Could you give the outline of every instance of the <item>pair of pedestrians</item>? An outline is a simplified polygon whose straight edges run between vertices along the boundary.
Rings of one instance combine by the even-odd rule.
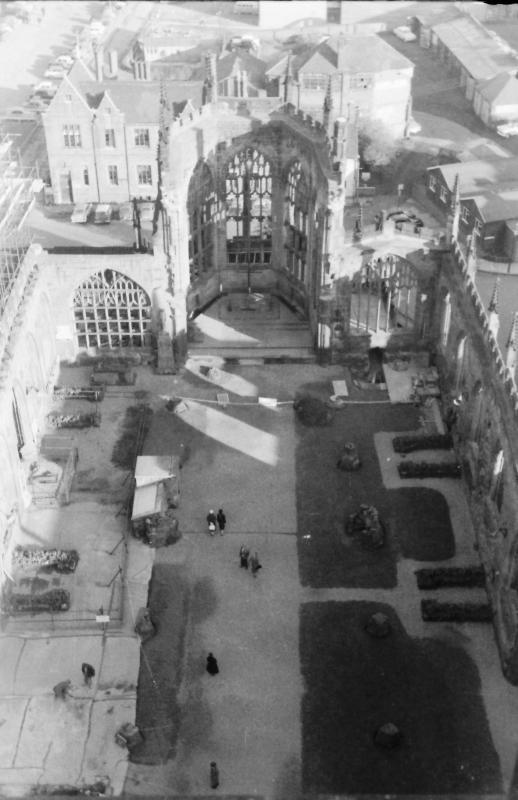
[[[257,551],[255,551],[253,555],[250,555],[250,550],[244,545],[242,545],[239,552],[240,560],[240,566],[246,569],[250,568],[253,577],[256,577],[258,572],[262,567],[260,563]]]
[[[218,527],[220,535],[223,535],[226,525],[226,517],[221,507],[216,514],[211,508],[206,518],[207,519],[208,529],[209,535],[214,536]]]

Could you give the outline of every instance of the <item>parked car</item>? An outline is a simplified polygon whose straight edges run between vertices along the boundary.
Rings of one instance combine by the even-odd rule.
[[[403,41],[408,42],[416,41],[416,35],[414,34],[409,26],[399,26],[392,31],[399,39]]]
[[[89,215],[92,209],[92,203],[81,203],[75,205],[71,216],[70,223],[86,223]]]
[[[61,80],[67,73],[67,69],[62,66],[58,64],[53,64],[48,67],[44,74],[44,78],[50,78],[57,79]]]
[[[514,135],[518,135],[518,122],[509,122],[498,126],[496,130],[498,135],[507,138]]]
[[[407,129],[407,135],[413,135],[418,134],[421,130],[421,125],[412,117],[411,117],[408,124]]]
[[[74,63],[74,59],[72,55],[66,54],[62,54],[55,59],[55,64],[63,66],[67,70],[71,68]]]
[[[402,210],[398,210],[388,214],[387,219],[392,221],[396,224],[403,223],[412,223],[415,228],[422,228],[424,225],[423,220],[419,218],[413,213]]]
[[[3,112],[1,115],[4,119],[25,120],[35,120],[36,116],[34,111],[20,106],[12,107]]]
[[[52,98],[56,93],[58,88],[55,84],[50,81],[42,81],[34,87],[32,96],[39,95],[43,97]]]
[[[247,35],[241,36],[233,36],[227,45],[227,50],[234,51],[232,50],[240,49],[249,52],[257,53],[259,51],[260,45],[259,41],[251,36]]]
[[[94,220],[93,220],[95,224],[105,224],[110,223],[112,215],[112,207],[108,204],[99,204],[95,206],[94,216]]]
[[[26,107],[35,111],[43,111],[47,109],[49,104],[50,98],[46,98],[46,100],[43,96],[35,95],[30,97],[26,103]]]

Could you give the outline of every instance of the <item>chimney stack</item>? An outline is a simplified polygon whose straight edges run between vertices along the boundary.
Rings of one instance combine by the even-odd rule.
[[[118,77],[118,52],[115,50],[109,50],[109,59],[110,71],[111,77]]]
[[[95,66],[96,78],[97,82],[103,82],[103,64],[104,54],[103,47],[98,42],[94,42],[94,50]]]

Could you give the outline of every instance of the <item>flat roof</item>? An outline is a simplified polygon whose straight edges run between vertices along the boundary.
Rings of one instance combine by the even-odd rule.
[[[489,33],[478,21],[464,15],[456,19],[436,24],[432,28],[442,42],[476,80],[485,80],[503,72],[509,72],[518,69],[518,57]]]

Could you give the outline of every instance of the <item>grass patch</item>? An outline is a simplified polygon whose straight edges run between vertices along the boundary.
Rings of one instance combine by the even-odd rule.
[[[391,509],[387,519],[388,526],[393,532],[403,557],[420,561],[439,561],[451,558],[455,553],[455,544],[448,504],[441,492],[429,488],[410,487],[387,491]]]
[[[487,794],[502,792],[498,757],[493,746],[480,692],[480,682],[475,665],[463,650],[452,645],[429,639],[413,639],[407,635],[393,609],[380,603],[354,602],[350,603],[308,603],[301,607],[300,642],[301,667],[306,689],[302,705],[303,767],[303,791],[307,793],[338,794]],[[401,746],[393,750],[384,750],[373,745],[373,733],[386,722],[395,723],[404,735]],[[363,630],[367,621],[375,611],[387,614],[393,631],[385,639],[374,639]]]
[[[144,440],[150,428],[153,412],[148,406],[142,404],[137,406],[131,406],[126,409],[125,415],[122,424],[121,434],[117,440],[113,448],[111,460],[114,465],[125,470],[132,470],[135,466],[136,457],[140,454]]]
[[[157,564],[153,569],[150,585],[149,606],[151,618],[156,627],[156,635],[142,646],[137,693],[136,724],[143,734],[145,741],[131,752],[130,759],[133,763],[148,764],[162,764],[169,758],[174,757],[181,717],[177,694],[180,687],[182,675],[182,661],[188,613],[189,588],[180,566]]]
[[[316,429],[308,428],[295,420],[297,438],[296,465],[299,566],[302,585],[317,587],[338,587],[393,588],[397,583],[396,563],[399,552],[399,541],[411,541],[415,533],[411,508],[417,495],[404,495],[394,508],[395,493],[384,489],[374,442],[374,434],[378,431],[408,431],[418,428],[418,411],[412,406],[374,405],[349,405],[335,412],[330,426]],[[344,534],[345,518],[357,511],[361,503],[375,506],[387,529],[386,545],[375,553],[363,550]],[[347,441],[357,444],[362,466],[357,472],[343,472],[335,467]],[[313,384],[303,388],[315,395],[328,396],[328,384]]]

